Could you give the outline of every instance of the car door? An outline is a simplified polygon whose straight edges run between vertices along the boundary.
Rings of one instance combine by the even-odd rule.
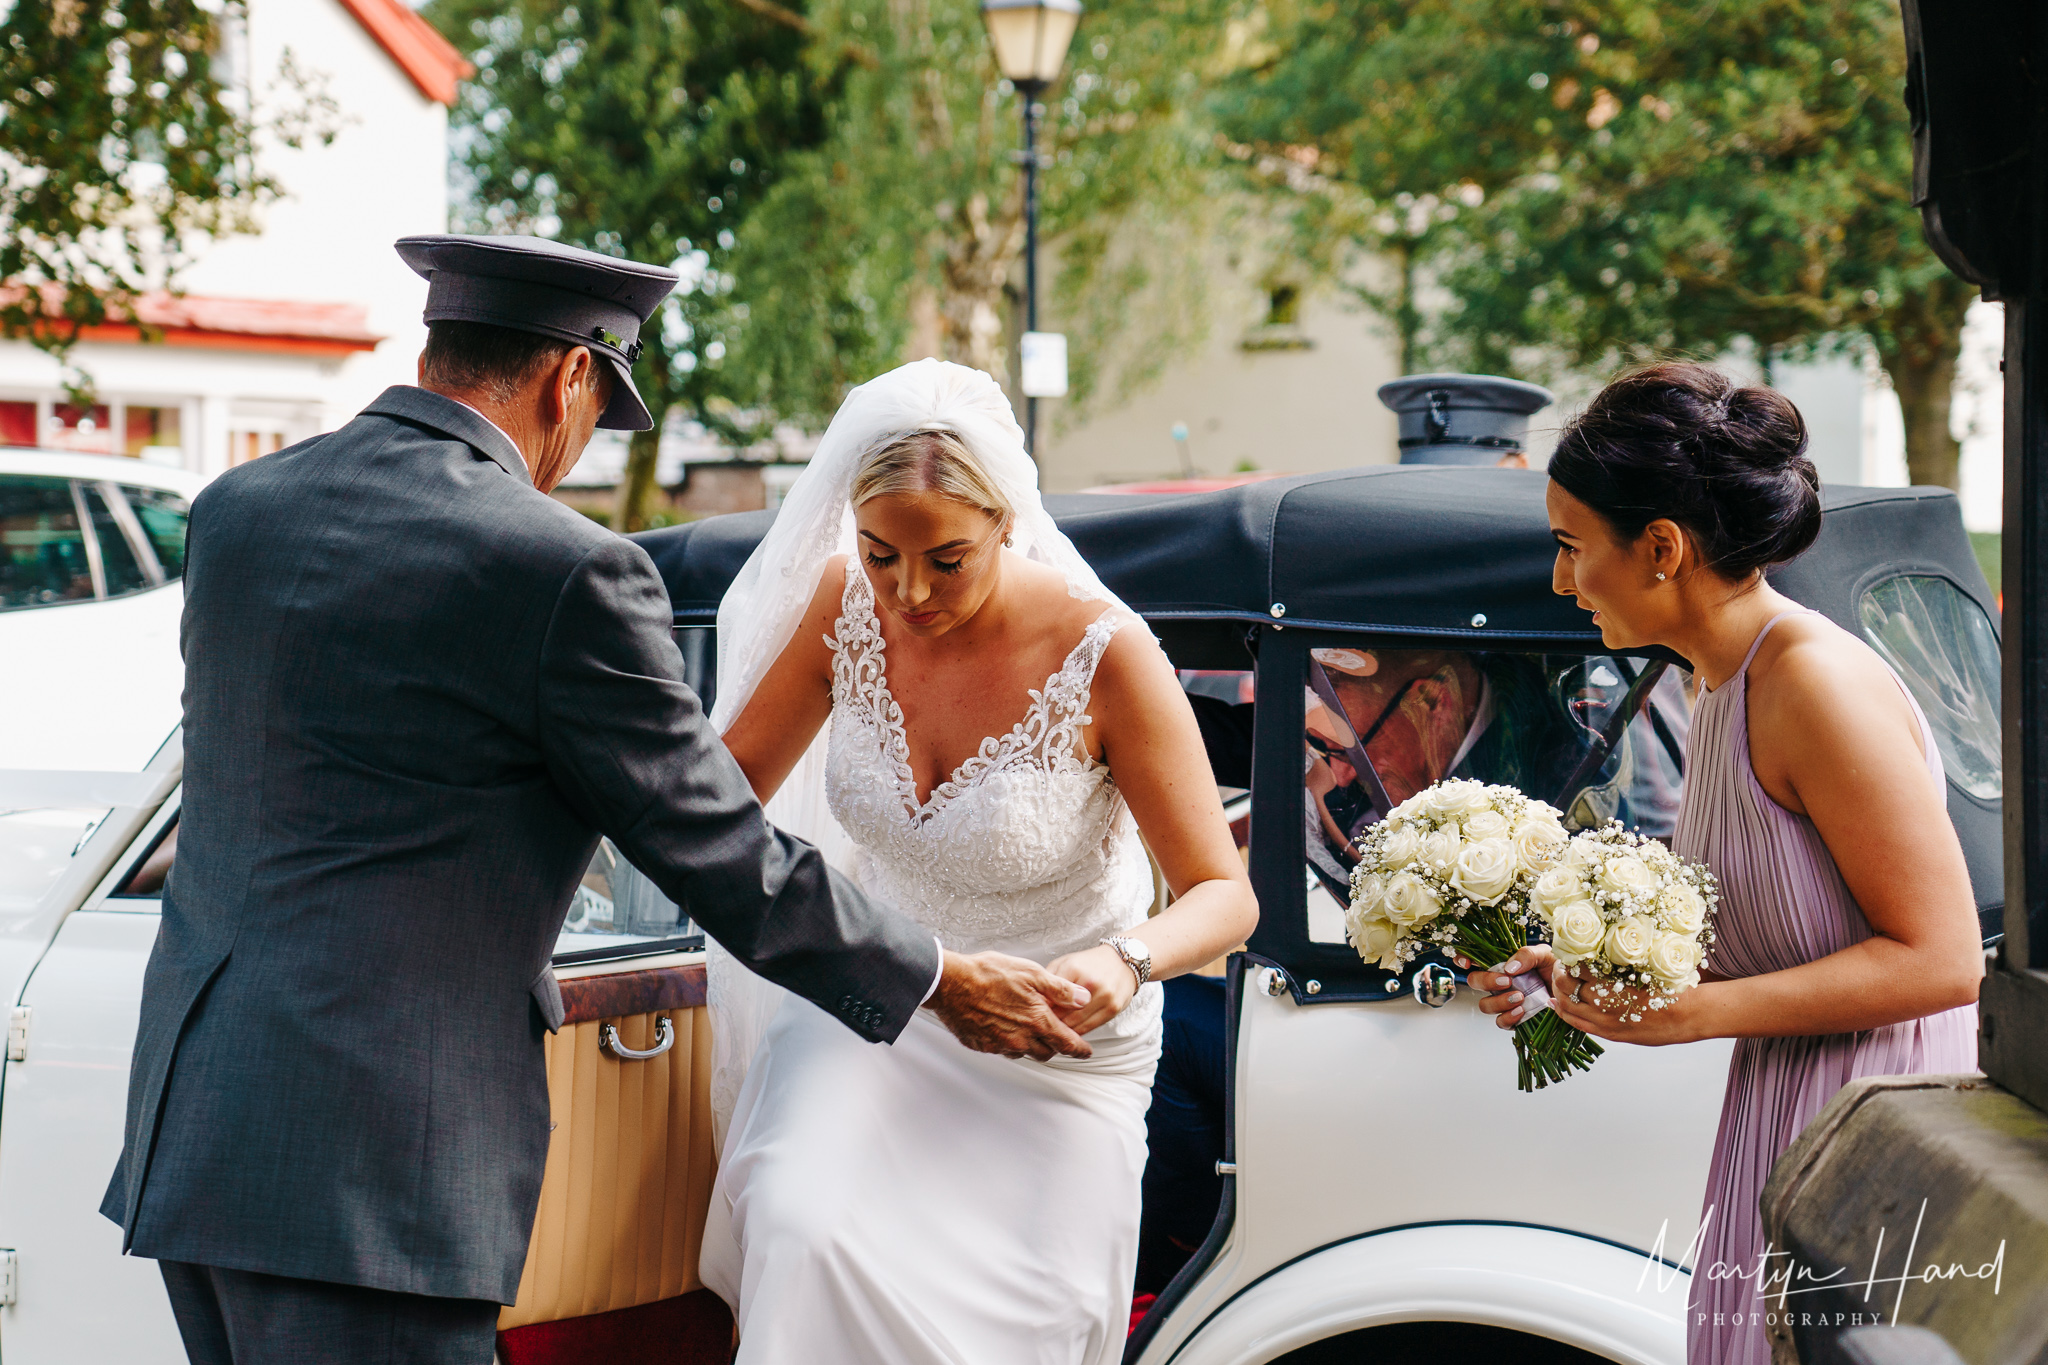
[[[121,1255],[121,1229],[97,1212],[122,1146],[128,1076],[143,976],[160,918],[161,869],[138,894],[135,884],[148,855],[162,851],[176,828],[177,798],[173,793],[100,886],[63,920],[20,995],[0,1111],[0,1239],[15,1261],[14,1299],[0,1310],[0,1352],[11,1365],[107,1360],[132,1365],[175,1365],[185,1359],[155,1263]]]
[[[708,1099],[709,1031],[704,1021],[702,939],[688,919],[605,841],[572,905],[555,957],[567,1012],[564,1028],[547,1041],[555,1125],[530,1264],[506,1328],[544,1324],[552,1331],[508,1338],[507,1362],[546,1361],[535,1350],[594,1330],[573,1321],[649,1305],[670,1334],[690,1327],[721,1344],[730,1332],[722,1307],[696,1283],[696,1261],[713,1170]],[[121,1255],[121,1230],[97,1211],[122,1145],[128,1076],[144,971],[157,934],[164,881],[175,858],[179,799],[174,791],[103,880],[63,921],[22,992],[0,1105],[0,1250],[14,1269],[12,1302],[0,1278],[0,1349],[9,1365],[67,1365],[84,1360],[173,1365],[186,1359],[157,1268],[150,1260]]]

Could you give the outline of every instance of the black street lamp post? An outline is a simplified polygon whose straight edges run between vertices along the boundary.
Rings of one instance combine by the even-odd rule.
[[[1038,98],[1059,75],[1082,11],[1079,0],[984,0],[981,12],[999,68],[1020,96],[1023,127],[1021,161],[1024,171],[1026,356],[1038,334],[1037,281],[1037,175],[1040,165],[1037,144],[1038,121],[1044,112]],[[1026,399],[1024,428],[1027,450],[1035,454],[1037,387],[1027,375],[1023,383]]]

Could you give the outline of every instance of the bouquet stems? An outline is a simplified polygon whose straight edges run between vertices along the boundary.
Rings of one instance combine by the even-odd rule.
[[[1563,1080],[1574,1070],[1588,1070],[1604,1050],[1597,1041],[1566,1022],[1546,1005],[1514,1028],[1512,1035],[1517,1058],[1517,1084],[1520,1091],[1529,1092]],[[1488,964],[1489,969],[1505,962],[1528,943],[1525,927],[1503,908],[1478,909],[1460,921],[1455,950],[1471,962]]]

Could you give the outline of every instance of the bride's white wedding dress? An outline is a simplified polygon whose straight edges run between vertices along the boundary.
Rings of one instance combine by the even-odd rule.
[[[1157,983],[1143,987],[1120,1015],[1088,1035],[1094,1057],[1040,1062],[971,1052],[923,1010],[892,1046],[868,1045],[808,1002],[786,998],[753,1058],[728,1126],[702,1257],[703,1280],[736,1307],[742,1361],[1104,1365],[1121,1357],[1135,1264],[1147,1110],[1158,1049],[1161,996]],[[853,843],[863,889],[917,919],[957,952],[997,950],[1044,963],[1143,921],[1153,895],[1149,867],[1133,821],[1107,770],[1079,746],[1093,676],[1111,637],[1132,619],[1114,605],[1097,617],[1008,734],[993,737],[920,803],[909,764],[903,712],[889,691],[883,642],[866,573],[849,560],[836,637],[825,789],[831,812]]]

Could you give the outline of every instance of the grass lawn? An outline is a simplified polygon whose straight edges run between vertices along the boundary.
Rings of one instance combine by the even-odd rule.
[[[1969,537],[1979,563],[1994,594],[2000,591],[2001,545],[2001,532],[1969,532]]]

